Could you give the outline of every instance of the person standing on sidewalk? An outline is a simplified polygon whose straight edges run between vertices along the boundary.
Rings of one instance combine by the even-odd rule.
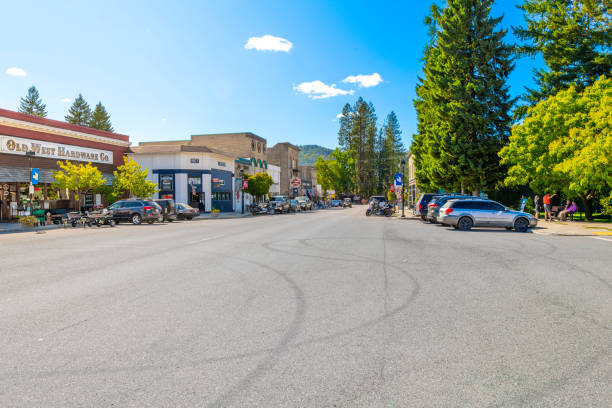
[[[527,199],[524,195],[523,194],[520,203],[520,212],[523,212],[526,205]]]
[[[535,218],[538,219],[539,217],[539,199],[540,199],[539,195],[536,194],[534,197],[534,208]]]
[[[543,201],[545,216],[545,221],[549,220],[550,218],[550,221],[553,221],[552,217],[551,208],[551,198],[555,196],[557,194],[550,195],[549,192],[545,192],[547,193],[543,196]]]

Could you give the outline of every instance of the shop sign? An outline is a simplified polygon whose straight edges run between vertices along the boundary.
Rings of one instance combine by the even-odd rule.
[[[243,190],[247,190],[248,188],[248,179],[243,179],[243,187],[242,185]]]
[[[0,136],[0,152],[8,154],[24,155],[29,151],[35,152],[35,157],[52,158],[50,159],[81,161],[96,163],[113,164],[113,151],[95,149],[77,146],[37,140],[20,138],[11,136]]]

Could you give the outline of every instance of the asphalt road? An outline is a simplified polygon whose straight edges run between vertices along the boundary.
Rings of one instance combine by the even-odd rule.
[[[492,230],[456,231],[411,220],[364,217],[364,207],[303,214],[137,226],[0,235],[0,407],[519,407],[609,407],[612,400],[612,241],[582,237],[560,237]]]

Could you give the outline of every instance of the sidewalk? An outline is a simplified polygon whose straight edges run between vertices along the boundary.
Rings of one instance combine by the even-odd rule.
[[[545,235],[570,236],[612,236],[612,224],[608,223],[573,221],[568,221],[564,222],[560,221],[546,221],[539,219],[537,227],[533,229],[533,233]]]
[[[55,224],[37,227],[24,227],[18,223],[0,223],[0,234],[16,233],[23,232],[33,232],[49,230],[63,228],[65,227],[61,224]]]
[[[244,214],[239,212],[219,212],[217,216],[213,216],[212,213],[203,213],[198,216],[193,220],[198,220],[219,219],[224,219],[243,218],[252,216],[251,212],[245,212]]]

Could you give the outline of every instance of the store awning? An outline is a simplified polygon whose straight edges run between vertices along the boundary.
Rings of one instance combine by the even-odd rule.
[[[25,183],[30,182],[30,169],[22,167],[14,167],[0,166],[0,183],[11,183],[16,182]],[[48,169],[40,169],[39,174],[39,183],[44,184],[48,184],[53,183],[54,179],[52,171]],[[111,185],[114,178],[113,174],[102,174],[106,181],[105,185]]]

